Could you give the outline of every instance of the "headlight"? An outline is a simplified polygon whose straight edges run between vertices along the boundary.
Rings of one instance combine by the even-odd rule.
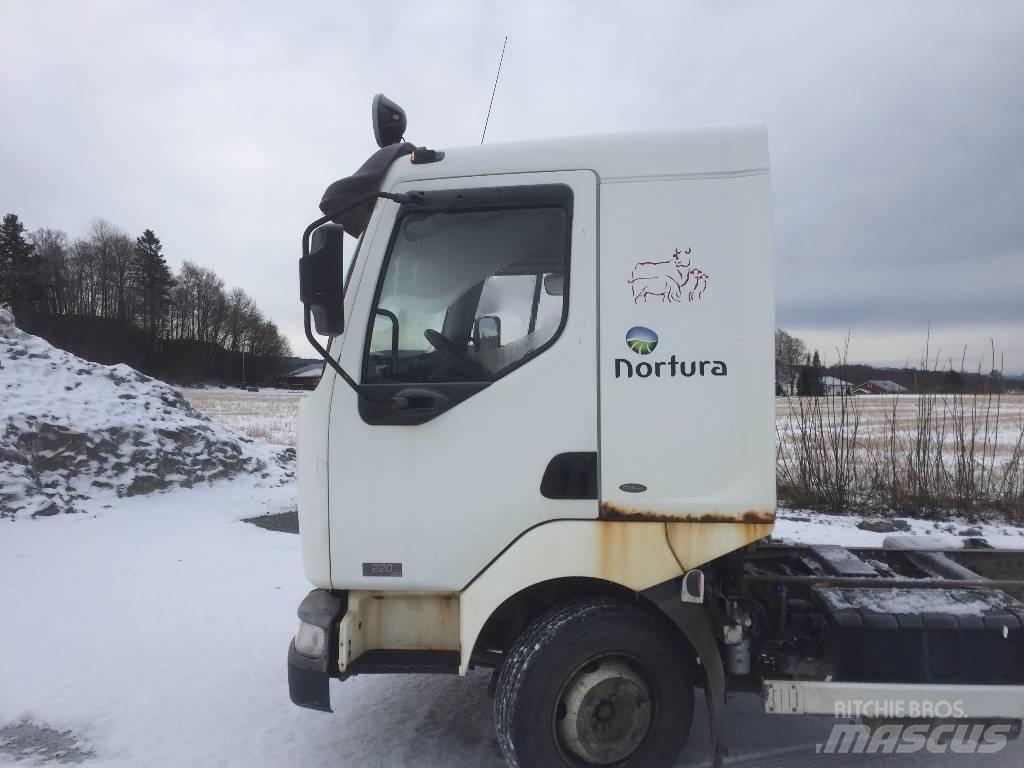
[[[326,633],[324,629],[301,621],[296,630],[294,638],[294,645],[297,652],[305,656],[313,658],[319,658],[323,656],[326,644]]]

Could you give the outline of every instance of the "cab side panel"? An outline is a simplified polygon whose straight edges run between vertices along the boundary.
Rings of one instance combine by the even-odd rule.
[[[775,520],[772,230],[768,171],[753,171],[747,174],[647,180],[601,184],[600,358],[601,440],[601,518],[612,520],[717,521],[764,524]]]

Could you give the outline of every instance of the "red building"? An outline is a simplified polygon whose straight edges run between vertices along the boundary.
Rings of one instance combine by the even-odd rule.
[[[870,380],[853,389],[853,394],[900,394],[908,392],[907,388],[897,383],[890,380]]]

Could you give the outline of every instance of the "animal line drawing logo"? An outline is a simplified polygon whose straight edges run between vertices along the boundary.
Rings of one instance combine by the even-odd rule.
[[[643,355],[647,355],[654,351],[658,343],[658,335],[651,329],[641,326],[635,326],[628,330],[626,336],[626,342],[629,349],[635,353]]]
[[[677,248],[669,259],[661,261],[644,261],[636,263],[627,282],[630,286],[635,304],[646,303],[649,298],[656,298],[665,303],[681,302],[685,293],[689,302],[701,299],[708,286],[709,275],[701,269],[692,264],[692,248],[688,247],[683,253]]]

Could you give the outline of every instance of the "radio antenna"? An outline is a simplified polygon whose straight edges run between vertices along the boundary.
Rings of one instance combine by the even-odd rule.
[[[508,35],[505,36],[494,84],[481,139],[481,144],[483,146],[494,101],[504,55],[506,46],[507,45]]]

